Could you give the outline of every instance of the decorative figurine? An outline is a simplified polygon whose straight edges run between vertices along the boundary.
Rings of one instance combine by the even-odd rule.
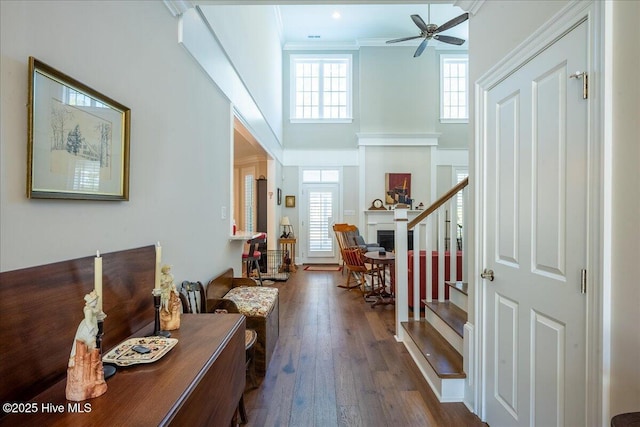
[[[160,330],[167,331],[179,329],[180,325],[180,310],[181,304],[178,292],[174,282],[174,277],[170,272],[172,267],[168,265],[164,265],[161,270],[162,273],[160,281],[161,297],[160,320]]]
[[[84,318],[78,327],[74,340],[68,364],[66,391],[66,399],[72,401],[80,401],[100,396],[106,392],[107,386],[105,381],[100,351],[96,344],[96,337],[98,330],[97,317],[99,313],[97,307],[99,298],[95,290],[85,296]]]

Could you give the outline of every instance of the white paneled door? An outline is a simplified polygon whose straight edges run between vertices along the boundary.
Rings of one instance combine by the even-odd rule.
[[[586,297],[581,291],[581,271],[587,264],[588,101],[583,98],[583,85],[580,76],[570,78],[577,71],[585,71],[588,63],[588,26],[585,20],[487,92],[485,121],[486,139],[483,168],[485,172],[483,225],[485,233],[483,252],[486,270],[493,270],[494,281],[484,278],[483,289],[485,353],[484,364],[485,421],[492,426],[585,426],[586,372]]]
[[[339,184],[317,184],[303,184],[302,191],[301,228],[303,239],[301,245],[303,261],[311,263],[337,263],[338,250],[332,226],[338,216],[339,194]]]

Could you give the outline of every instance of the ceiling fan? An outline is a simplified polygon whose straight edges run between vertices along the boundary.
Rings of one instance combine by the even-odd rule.
[[[457,45],[462,45],[466,40],[456,37],[438,34],[458,25],[468,19],[469,15],[468,13],[464,13],[456,17],[439,26],[435,24],[426,24],[418,14],[411,15],[411,18],[421,32],[419,36],[406,37],[397,39],[389,40],[385,43],[396,43],[421,38],[425,38],[418,47],[414,54],[414,58],[421,55],[427,46],[429,40],[434,39],[446,43]],[[429,21],[430,19],[430,6],[429,8]]]

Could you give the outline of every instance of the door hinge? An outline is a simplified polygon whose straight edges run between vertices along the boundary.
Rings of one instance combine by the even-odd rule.
[[[569,78],[573,78],[578,79],[582,78],[583,82],[583,93],[582,95],[583,99],[588,99],[588,75],[586,72],[576,71],[575,73],[570,75]]]
[[[586,269],[582,269],[581,272],[581,292],[582,294],[586,294],[587,290],[587,271]]]

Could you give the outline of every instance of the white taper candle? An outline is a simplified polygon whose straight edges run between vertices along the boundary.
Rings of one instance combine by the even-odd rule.
[[[156,289],[160,289],[160,282],[161,266],[161,262],[162,254],[161,253],[162,249],[160,245],[160,242],[157,242],[156,249],[156,255],[155,276],[155,287]]]
[[[102,277],[102,259],[98,250],[95,257],[94,262],[94,286],[96,293],[98,297],[98,303],[97,307],[100,313],[102,312],[103,306],[103,300]]]

